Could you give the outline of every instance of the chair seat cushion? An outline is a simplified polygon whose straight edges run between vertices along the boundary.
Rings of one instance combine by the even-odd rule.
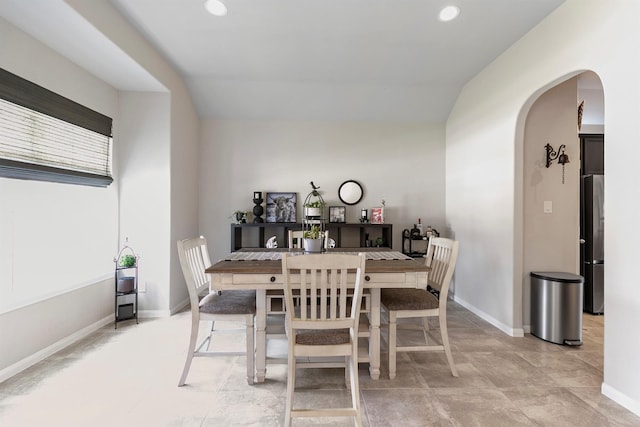
[[[200,312],[212,314],[256,314],[256,292],[251,290],[232,290],[230,291],[224,291],[219,294],[211,293],[207,295],[200,301],[199,306]]]
[[[390,310],[396,311],[403,310],[422,310],[435,309],[439,307],[439,301],[433,294],[423,289],[381,289],[381,303]]]
[[[296,334],[296,343],[304,345],[331,345],[346,344],[350,342],[349,329],[337,329],[335,330],[298,330]]]
[[[296,329],[296,343],[304,345],[330,345],[345,344],[350,342],[350,338],[349,329],[343,329]],[[286,329],[288,334],[289,315],[287,314],[285,318]],[[300,307],[296,306],[295,311],[297,319],[300,317]]]

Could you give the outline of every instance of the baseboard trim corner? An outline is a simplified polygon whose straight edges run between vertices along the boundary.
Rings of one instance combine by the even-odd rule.
[[[454,296],[454,301],[484,320],[491,324],[508,335],[514,337],[524,337],[524,328],[513,328],[499,321],[493,317],[469,303],[459,298]]]

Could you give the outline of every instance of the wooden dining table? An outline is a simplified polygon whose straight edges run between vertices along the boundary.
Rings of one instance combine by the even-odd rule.
[[[284,290],[281,262],[282,251],[304,255],[299,249],[259,249],[245,249],[230,254],[205,270],[211,280],[211,290],[251,289],[256,291],[255,345],[256,383],[264,382],[266,375],[267,353],[267,290]],[[365,252],[367,257],[365,272],[364,288],[368,291],[370,300],[368,360],[371,379],[380,379],[380,348],[381,344],[380,325],[381,314],[380,301],[380,290],[384,288],[426,288],[429,269],[422,259],[413,259],[399,252],[377,248],[334,248],[327,252],[350,252],[354,253]]]

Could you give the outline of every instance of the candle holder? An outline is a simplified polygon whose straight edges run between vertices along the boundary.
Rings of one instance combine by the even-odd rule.
[[[359,220],[362,223],[367,223],[369,222],[368,215],[368,209],[364,208],[362,209],[361,210],[361,214]]]
[[[263,215],[264,211],[263,207],[261,205],[263,201],[262,194],[262,192],[254,192],[253,198],[253,202],[255,205],[253,209],[254,218],[253,223],[262,223],[265,221],[264,220],[261,216]]]

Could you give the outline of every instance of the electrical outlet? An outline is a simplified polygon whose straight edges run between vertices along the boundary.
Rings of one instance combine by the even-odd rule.
[[[143,281],[139,285],[138,292],[141,293],[146,293],[147,283]]]
[[[552,213],[552,201],[544,201],[544,209],[543,207],[544,213],[548,213],[548,214]]]

